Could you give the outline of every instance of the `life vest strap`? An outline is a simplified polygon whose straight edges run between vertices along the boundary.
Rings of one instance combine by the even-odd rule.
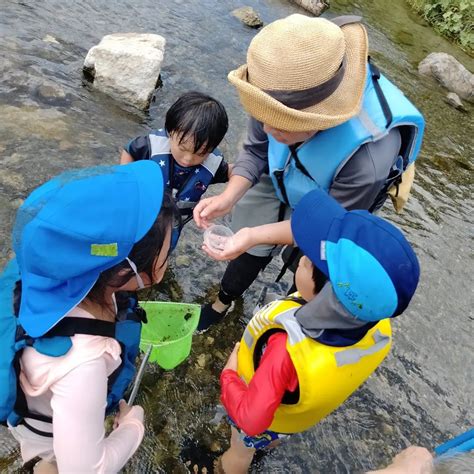
[[[393,120],[393,116],[389,105],[387,101],[383,91],[379,83],[379,80],[381,76],[380,70],[371,62],[371,58],[369,56],[369,67],[371,71],[371,74],[375,91],[380,103],[382,110],[387,121],[386,128],[388,129],[391,124]]]
[[[115,323],[101,320],[76,317],[68,317],[63,319],[59,322],[42,337],[50,338],[55,337],[71,337],[78,334],[94,335],[115,338]]]

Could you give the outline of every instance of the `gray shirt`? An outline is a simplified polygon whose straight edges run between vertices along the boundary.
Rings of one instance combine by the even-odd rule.
[[[400,131],[393,129],[387,136],[378,141],[362,145],[337,174],[329,190],[329,194],[348,210],[357,209],[369,209],[380,191],[400,151],[401,143]],[[251,117],[248,124],[248,132],[241,151],[235,163],[232,174],[241,176],[256,184],[263,173],[268,173],[268,138],[263,129],[263,124]]]

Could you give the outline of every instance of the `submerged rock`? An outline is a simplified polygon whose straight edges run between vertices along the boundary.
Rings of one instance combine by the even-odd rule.
[[[176,258],[176,265],[180,266],[187,267],[191,264],[191,258],[187,255],[178,255]]]
[[[395,38],[397,43],[409,46],[413,46],[415,42],[414,37],[412,32],[408,30],[402,29],[395,34]]]
[[[83,68],[85,75],[93,81],[93,85],[99,90],[117,99],[141,109],[146,109],[149,105],[152,95],[158,84],[165,44],[165,40],[162,36],[154,34],[121,33],[104,36],[99,44],[90,49],[85,59]]]
[[[31,138],[32,135],[41,139],[58,141],[67,140],[77,134],[74,130],[69,117],[58,110],[53,108],[43,109],[31,106],[16,107],[9,105],[0,105],[0,114],[3,118],[0,122],[0,135],[7,136],[12,133],[15,137]]]
[[[251,6],[246,6],[233,10],[232,12],[233,15],[246,25],[253,28],[259,28],[264,24],[259,15]]]
[[[35,90],[37,96],[40,101],[47,104],[58,105],[64,105],[66,102],[66,94],[63,88],[58,85],[54,83],[49,82],[45,82],[37,87],[36,92]]]
[[[474,75],[469,71],[456,59],[452,56],[446,53],[437,53],[435,52],[428,55],[424,60],[419,63],[418,70],[420,74],[434,77],[441,85],[450,91],[455,93],[460,97],[474,103]]]
[[[21,174],[8,169],[2,168],[0,171],[0,185],[16,193],[19,192],[25,192],[26,186],[24,178]]]
[[[456,93],[451,92],[446,95],[446,102],[450,105],[459,110],[465,110],[464,105],[459,97]]]
[[[309,12],[316,16],[320,16],[325,10],[329,8],[329,1],[313,0],[291,0],[296,4],[300,6]]]
[[[43,39],[42,41],[49,43],[56,44],[60,44],[55,37],[49,34],[47,34]]]

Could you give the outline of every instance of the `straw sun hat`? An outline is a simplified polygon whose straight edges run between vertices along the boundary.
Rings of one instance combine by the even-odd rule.
[[[248,113],[258,120],[275,128],[287,131],[308,131],[328,129],[346,121],[358,113],[361,105],[365,83],[368,52],[368,38],[360,17],[350,16],[338,17],[331,21],[321,18],[313,18],[298,14],[294,14],[265,26],[251,41],[247,54],[247,63],[229,73],[228,79],[237,88],[242,105]]]

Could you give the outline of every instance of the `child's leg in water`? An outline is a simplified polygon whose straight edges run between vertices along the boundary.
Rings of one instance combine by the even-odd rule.
[[[256,450],[253,448],[246,447],[241,438],[236,428],[232,426],[231,429],[231,444],[229,449],[221,456],[219,464],[225,474],[246,474],[249,468]]]

